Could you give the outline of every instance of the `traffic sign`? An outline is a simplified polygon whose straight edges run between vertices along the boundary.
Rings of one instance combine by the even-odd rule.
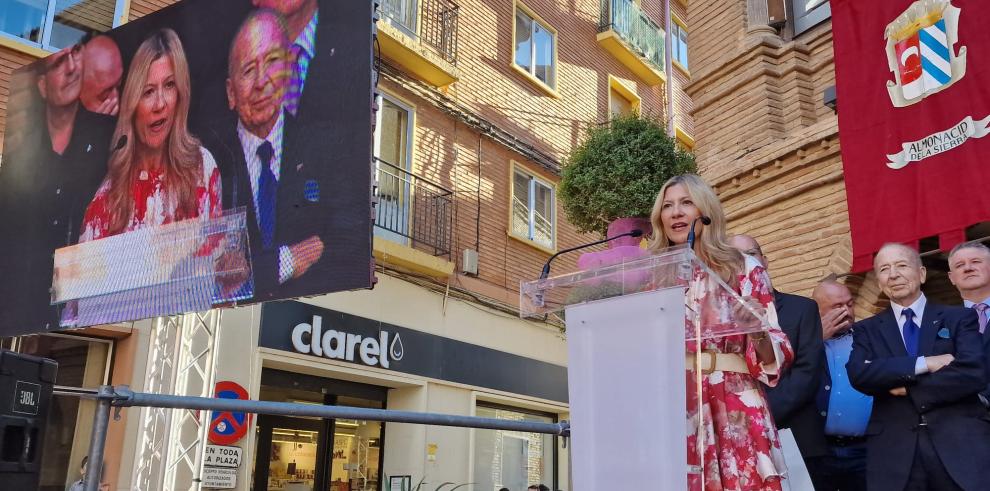
[[[211,419],[208,437],[210,442],[220,445],[230,445],[241,439],[246,434],[252,415],[241,412],[213,411]],[[220,381],[215,385],[214,397],[218,398],[248,400],[247,391],[240,385],[231,381]]]

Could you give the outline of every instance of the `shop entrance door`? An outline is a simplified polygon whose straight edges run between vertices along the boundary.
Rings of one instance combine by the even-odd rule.
[[[327,426],[331,426],[333,422],[315,419],[260,415],[258,419],[256,457],[254,483],[253,491],[311,491],[327,489],[326,465],[329,436],[333,431],[327,431]]]
[[[337,419],[333,420],[260,415],[257,420],[255,458],[252,491],[381,491],[380,470],[384,455],[381,450],[385,424],[375,422]],[[387,388],[315,377],[309,375],[264,369],[262,373],[261,400],[373,408],[384,409],[387,395]]]

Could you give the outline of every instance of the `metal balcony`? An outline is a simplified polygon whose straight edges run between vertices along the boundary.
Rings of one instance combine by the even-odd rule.
[[[601,0],[601,7],[598,42],[640,77],[653,86],[665,80],[664,70],[665,62],[665,32],[631,0]]]
[[[383,55],[395,61],[420,78],[436,86],[445,86],[457,80],[456,66],[458,50],[458,30],[459,6],[450,0],[382,0],[380,5],[381,17],[383,22],[379,24],[379,38]]]
[[[378,201],[375,220],[375,234],[385,239],[407,245],[435,256],[446,256],[450,259],[453,222],[453,192],[424,178],[415,175],[381,159],[375,158],[378,184],[377,193]]]

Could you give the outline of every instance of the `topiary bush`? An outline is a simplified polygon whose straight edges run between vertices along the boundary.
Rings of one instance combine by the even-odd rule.
[[[605,125],[592,125],[581,144],[573,150],[564,163],[558,194],[569,222],[575,225],[580,232],[597,232],[604,235],[609,223],[617,218],[634,217],[648,217],[652,209],[656,196],[664,182],[672,176],[697,171],[693,155],[680,149],[674,138],[667,135],[661,122],[649,116],[634,115],[618,116]]]

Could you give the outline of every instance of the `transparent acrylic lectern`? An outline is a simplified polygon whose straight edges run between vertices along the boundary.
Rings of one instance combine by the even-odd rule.
[[[712,357],[694,355],[699,345],[696,340],[760,331],[767,325],[761,306],[744,300],[685,247],[676,247],[652,256],[585,271],[521,283],[520,302],[522,317],[555,317],[565,321],[568,347],[568,379],[572,445],[571,455],[572,491],[594,491],[608,489],[687,489],[690,473],[694,489],[704,488],[700,475],[704,465],[701,447],[694,444],[704,427],[700,401],[702,378]],[[712,435],[702,435],[702,442]]]

